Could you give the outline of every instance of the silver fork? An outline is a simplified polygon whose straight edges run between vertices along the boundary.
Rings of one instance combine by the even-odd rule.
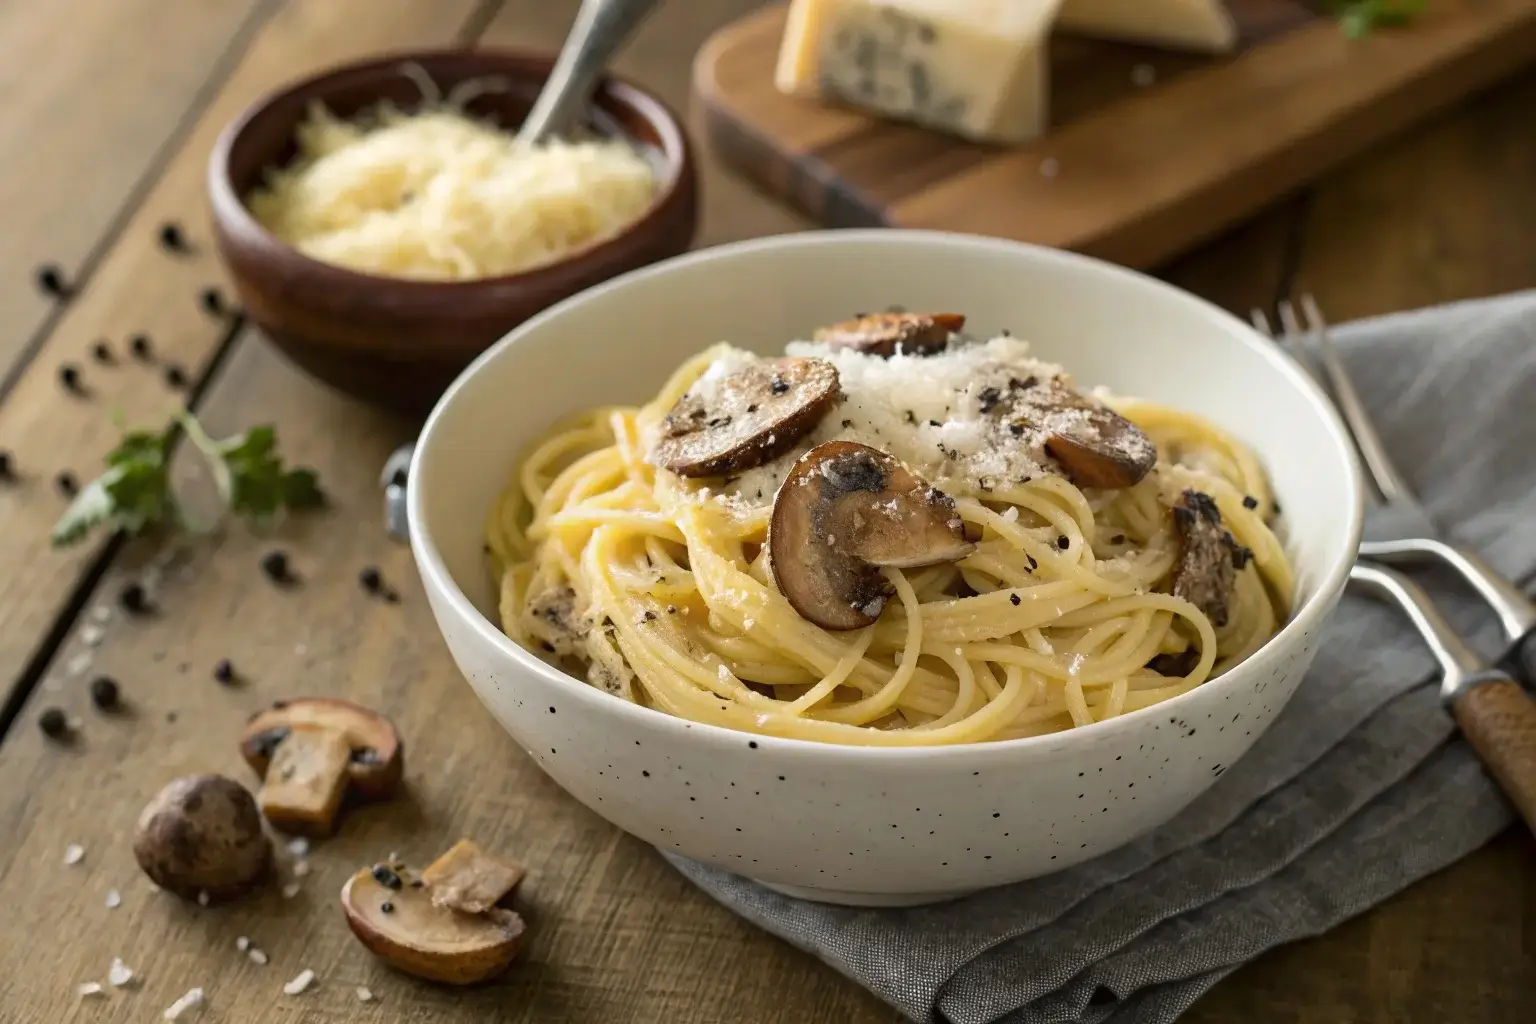
[[[1494,612],[1505,635],[1506,652],[1498,663],[1528,686],[1536,684],[1536,603],[1467,548],[1446,541],[1396,468],[1363,406],[1330,335],[1329,326],[1312,295],[1304,293],[1299,300],[1307,327],[1299,325],[1293,304],[1283,300],[1277,307],[1284,334],[1281,340],[1290,347],[1299,347],[1305,335],[1315,340],[1316,355],[1339,410],[1347,424],[1386,515],[1381,517],[1404,535],[1361,542],[1360,557],[1388,565],[1440,564],[1464,580]],[[1266,333],[1271,333],[1263,311],[1254,310],[1254,324]]]

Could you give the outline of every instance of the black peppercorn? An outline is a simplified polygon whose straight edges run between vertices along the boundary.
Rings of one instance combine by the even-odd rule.
[[[82,393],[83,389],[79,366],[67,363],[60,366],[58,373],[59,380],[65,389],[77,394]]]
[[[179,225],[173,222],[167,222],[160,227],[159,237],[162,247],[169,251],[181,252],[187,250],[186,242],[183,232]]]
[[[1258,508],[1259,502],[1255,497],[1249,495],[1244,497],[1242,503],[1245,508],[1251,510]]]
[[[78,492],[78,484],[73,474],[67,471],[62,471],[55,477],[55,483],[59,491],[64,497],[73,498]]]
[[[381,903],[380,908],[381,912],[385,914],[392,914],[395,908],[394,905],[391,901],[385,901]]]
[[[224,300],[221,292],[215,287],[209,287],[202,290],[200,294],[200,303],[205,312],[216,317],[224,315],[226,311]]]
[[[109,677],[102,676],[94,679],[90,685],[90,696],[93,704],[99,709],[105,711],[116,709],[120,702],[120,690],[117,682]]]
[[[68,733],[69,724],[64,712],[58,708],[48,708],[41,713],[38,720],[39,727],[46,736],[56,739],[64,737]]]
[[[214,666],[213,675],[217,682],[227,685],[235,682],[236,676],[234,668],[230,660],[221,658]]]
[[[141,360],[147,360],[151,358],[151,340],[146,334],[139,333],[132,336],[130,340],[130,350],[133,356]]]
[[[119,602],[125,610],[132,614],[143,614],[149,610],[148,595],[143,585],[137,582],[130,582],[123,587],[119,594]]]
[[[1060,535],[1057,540],[1057,547],[1062,550],[1068,549],[1070,545],[1070,539],[1064,535]]]
[[[392,890],[398,890],[402,888],[402,881],[399,876],[392,868],[385,864],[377,864],[372,870],[373,878],[381,885]]]
[[[180,389],[185,387],[187,383],[186,373],[181,367],[175,364],[169,364],[164,371],[164,378],[167,385],[175,389]]]
[[[4,450],[0,450],[0,480],[10,480],[14,478],[14,470],[11,453]]]
[[[93,357],[98,363],[109,364],[113,362],[113,355],[110,347],[106,341],[102,340],[96,342],[92,347],[91,351]]]
[[[370,566],[363,569],[359,575],[359,582],[364,589],[372,594],[379,591],[382,585],[382,579],[380,569]]]
[[[274,582],[280,583],[287,582],[291,579],[287,555],[282,550],[273,550],[263,556],[260,563],[261,570]]]
[[[65,297],[69,293],[69,289],[65,283],[62,270],[56,264],[46,264],[37,268],[35,274],[37,286],[44,294],[57,298]]]

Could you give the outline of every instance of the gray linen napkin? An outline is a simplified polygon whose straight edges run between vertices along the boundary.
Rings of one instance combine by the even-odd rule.
[[[1247,755],[1172,823],[1126,846],[1071,870],[935,906],[901,910],[860,910],[791,899],[714,868],[669,855],[676,868],[730,909],[825,961],[918,1021],[951,1024],[1078,1022],[1125,1024],[1172,1021],[1220,978],[1272,947],[1325,931],[1483,845],[1512,820],[1508,806],[1438,705],[1434,664],[1405,620],[1390,609],[1351,593],[1334,615],[1313,668],[1281,716]],[[1349,368],[1383,439],[1431,515],[1508,577],[1522,581],[1536,569],[1536,420],[1526,403],[1536,391],[1536,291],[1358,322],[1336,332]],[[1453,624],[1484,654],[1498,654],[1502,635],[1476,598],[1431,577],[1431,590]],[[1367,535],[1399,536],[1413,524],[1368,515]]]

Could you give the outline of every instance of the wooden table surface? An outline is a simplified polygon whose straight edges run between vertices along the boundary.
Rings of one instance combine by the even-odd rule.
[[[898,1022],[898,1014],[831,970],[715,906],[647,849],[565,797],[484,714],[438,639],[406,551],[383,536],[376,474],[410,428],[327,391],[288,367],[254,332],[201,311],[197,290],[220,281],[201,190],[204,161],[217,131],[260,91],[324,65],[386,49],[458,41],[555,46],[564,34],[575,0],[51,0],[0,9],[0,141],[8,155],[0,179],[0,447],[11,451],[20,481],[0,487],[0,728],[0,1018],[7,1023],[150,1020],[192,985],[206,989],[205,1021]],[[1339,319],[1536,286],[1536,69],[1399,140],[1166,269],[1163,276],[1237,311],[1306,287]],[[1225,981],[1186,1015],[1195,1022],[1506,1022],[1528,1018],[1536,977],[1536,846],[1514,829],[1485,849],[1330,934],[1274,952]],[[138,809],[171,776],[214,769],[248,782],[234,739],[247,712],[280,696],[344,694],[394,717],[408,742],[408,799],[351,814],[337,838],[318,846],[296,898],[270,894],[207,911],[152,892],[133,864],[129,842]],[[87,479],[117,435],[111,413],[158,424],[181,398],[161,378],[169,362],[186,369],[196,410],[214,432],[276,422],[287,456],[317,466],[335,508],[264,539],[235,528],[162,574],[148,545],[101,540],[64,555],[48,550],[47,531],[64,506],[52,480],[63,469]],[[532,941],[522,964],[502,983],[473,992],[441,991],[386,972],[347,933],[334,902],[346,874],[392,850],[422,862],[462,833],[528,862]],[[709,31],[752,6],[753,0],[675,0],[651,20],[622,58],[620,67],[684,106],[691,55]],[[807,228],[706,161],[704,243]],[[130,620],[116,610],[120,588],[152,571],[161,577],[154,615]],[[281,545],[305,580],[290,593],[268,586],[256,568],[262,552]],[[80,1003],[76,984],[104,978],[114,956],[141,972],[133,987]],[[44,299],[31,283],[35,266],[56,262],[79,287],[68,304]],[[111,717],[91,708],[85,688],[99,674],[117,679],[130,707]],[[72,746],[47,742],[35,722],[52,705],[83,721]],[[372,563],[404,592],[396,606],[367,599],[355,580]],[[158,249],[157,228],[168,219],[184,223],[198,251],[180,259]],[[150,335],[160,364],[149,368],[125,358],[128,336]],[[71,398],[56,376],[66,361],[83,367],[90,394]],[[283,996],[282,984],[308,966],[320,982],[303,996]],[[211,667],[229,657],[245,679],[232,689],[213,682]],[[265,968],[236,953],[242,934],[271,954]],[[89,359],[98,338],[121,353],[110,368]],[[85,846],[83,863],[63,865],[69,843]],[[358,1003],[354,986],[368,985],[379,1001]]]

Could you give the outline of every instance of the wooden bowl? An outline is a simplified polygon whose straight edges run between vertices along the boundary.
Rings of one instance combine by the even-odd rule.
[[[423,416],[455,377],[481,352],[521,322],[555,302],[619,274],[687,251],[698,225],[698,188],[691,148],[679,120],[661,100],[630,83],[609,77],[598,88],[590,126],[603,135],[626,137],[639,145],[657,172],[657,193],[650,208],[618,235],[568,254],[558,262],[515,274],[461,282],[426,282],[358,272],[315,260],[274,237],[251,216],[242,198],[262,182],[264,170],[285,164],[295,156],[294,133],[312,101],[320,101],[344,118],[386,98],[407,110],[420,101],[419,87],[399,71],[406,62],[418,64],[445,93],[460,81],[499,75],[511,84],[507,91],[485,94],[467,104],[467,111],[513,128],[521,123],[554,64],[553,55],[522,51],[444,50],[395,54],[315,75],[258,101],[222,132],[210,157],[207,180],[218,244],[248,317],[298,366],[338,389],[405,415]]]

